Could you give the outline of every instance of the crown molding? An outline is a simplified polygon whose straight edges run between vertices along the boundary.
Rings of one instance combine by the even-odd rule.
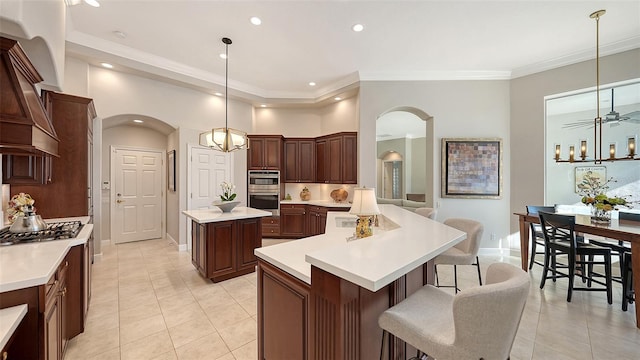
[[[512,71],[512,78],[517,78],[577,63],[590,60],[595,59],[595,46],[593,48],[558,57],[545,61],[517,68]],[[600,57],[611,55],[635,49],[640,48],[640,36],[636,36],[627,39],[605,45],[600,45]]]
[[[360,72],[360,81],[428,81],[451,80],[509,80],[511,77],[511,71],[489,70],[462,70],[458,71],[420,71],[398,72]]]

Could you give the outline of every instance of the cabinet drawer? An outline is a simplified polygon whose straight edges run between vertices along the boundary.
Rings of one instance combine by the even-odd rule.
[[[262,224],[264,229],[265,224],[266,225],[275,226],[279,227],[280,225],[280,218],[278,217],[266,217],[262,219]]]
[[[265,237],[276,236],[280,236],[280,224],[276,225],[264,224],[262,226],[262,236]]]

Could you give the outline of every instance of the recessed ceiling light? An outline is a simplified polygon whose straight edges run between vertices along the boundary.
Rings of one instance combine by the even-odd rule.
[[[343,99],[340,97],[335,97],[334,100],[339,101]]]
[[[117,30],[112,32],[114,33],[113,34],[117,37],[123,39],[125,39],[127,35],[125,35],[127,34],[121,31]]]
[[[265,104],[261,104],[260,106],[264,108],[268,105]]]
[[[314,82],[309,82],[309,86],[316,86],[316,83]]]
[[[226,59],[227,57],[227,55],[223,53],[222,53],[218,55],[221,57],[219,58]]]
[[[91,6],[96,7],[100,7],[100,3],[96,0],[84,0],[85,3]]]
[[[223,94],[219,92],[215,92],[214,95],[217,96],[223,96]]]
[[[111,69],[113,68],[113,65],[108,63],[102,62],[101,65],[106,68]]]
[[[364,27],[362,24],[356,24],[352,26],[352,30],[355,32],[359,32],[363,31]]]
[[[255,16],[250,18],[250,22],[254,25],[261,25],[261,19]]]
[[[134,119],[133,122],[138,123],[142,123],[145,121],[138,119]]]

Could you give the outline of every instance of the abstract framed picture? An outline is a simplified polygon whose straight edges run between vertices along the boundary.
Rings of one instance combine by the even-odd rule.
[[[168,186],[168,190],[174,192],[176,191],[176,158],[175,160],[176,150],[172,150],[167,153],[168,175],[168,180],[167,182]]]
[[[441,197],[498,199],[501,198],[502,191],[503,165],[502,138],[442,138],[442,166]]]

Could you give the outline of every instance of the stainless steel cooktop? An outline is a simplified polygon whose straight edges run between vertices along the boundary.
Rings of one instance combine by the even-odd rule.
[[[54,222],[47,224],[47,229],[42,231],[21,233],[11,233],[8,226],[0,230],[0,246],[14,245],[23,243],[40,242],[76,238],[83,226],[80,221],[70,221],[68,222]]]

